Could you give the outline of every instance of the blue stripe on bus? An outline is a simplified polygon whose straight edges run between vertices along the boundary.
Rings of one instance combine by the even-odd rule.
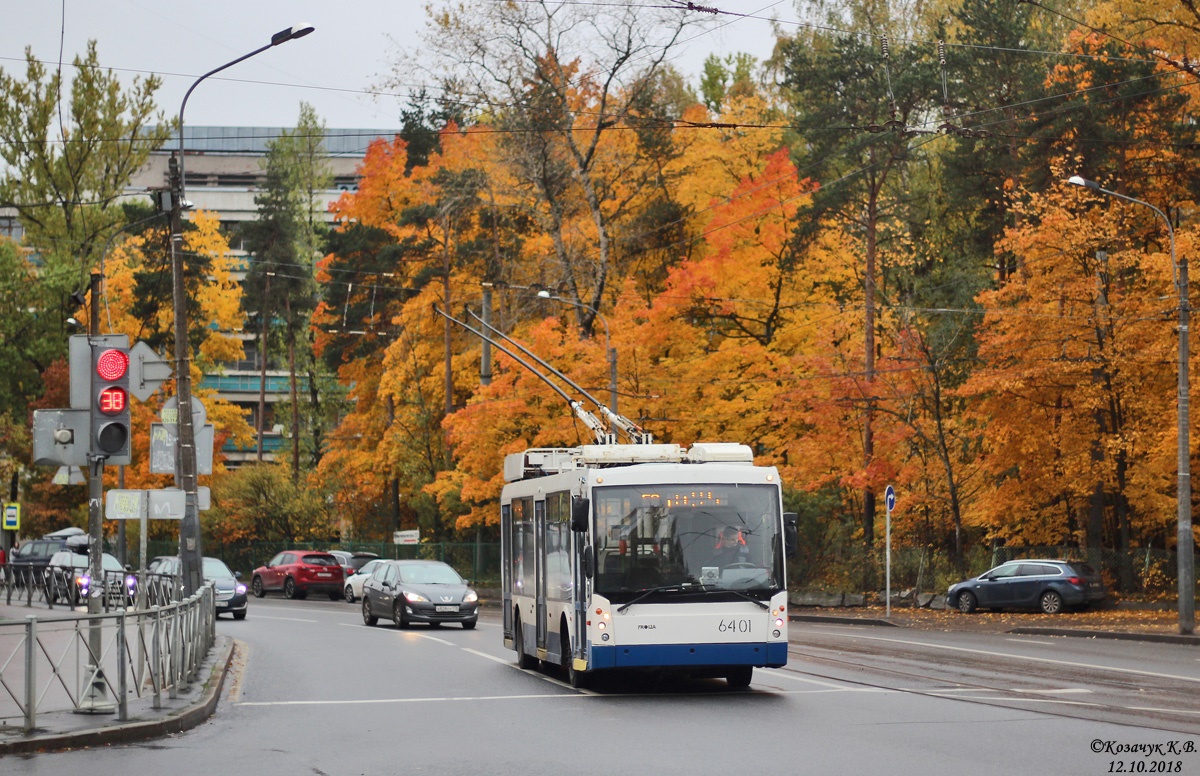
[[[635,667],[707,666],[744,665],[778,667],[787,664],[787,642],[765,643],[759,642],[732,644],[672,644],[650,645],[608,646],[590,645],[591,656],[588,669]]]

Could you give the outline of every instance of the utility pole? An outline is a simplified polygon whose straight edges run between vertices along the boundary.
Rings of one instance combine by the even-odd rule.
[[[170,241],[173,285],[176,391],[178,414],[177,424],[178,438],[176,486],[184,491],[185,507],[180,526],[179,555],[181,560],[184,595],[189,597],[201,588],[201,557],[202,553],[196,490],[197,468],[192,408],[192,398],[187,317],[187,304],[182,237],[183,180],[177,157],[173,155],[169,162],[170,184],[172,192],[170,218]]]

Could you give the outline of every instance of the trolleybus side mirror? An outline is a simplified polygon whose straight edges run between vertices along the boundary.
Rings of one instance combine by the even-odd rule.
[[[579,497],[573,497],[571,511],[571,530],[575,532],[583,533],[587,532],[590,512],[590,499]]]
[[[793,558],[797,556],[798,542],[798,513],[786,512],[783,514],[784,522],[784,531],[785,553],[787,558]]]
[[[588,578],[592,578],[594,573],[594,554],[592,546],[588,545],[583,548],[580,559],[581,569],[584,575]]]

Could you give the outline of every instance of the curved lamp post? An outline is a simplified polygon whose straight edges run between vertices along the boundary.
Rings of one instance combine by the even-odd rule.
[[[315,30],[311,24],[300,24],[273,34],[269,43],[212,70],[199,77],[185,93],[178,116],[178,162],[171,165],[171,237],[170,244],[173,286],[176,391],[178,412],[177,425],[178,448],[176,458],[176,485],[185,492],[185,508],[180,527],[179,551],[185,595],[190,595],[199,590],[202,583],[201,570],[201,544],[196,487],[197,467],[192,408],[192,398],[182,243],[182,210],[184,206],[184,113],[188,99],[196,87],[207,78],[249,58],[288,41],[306,36]]]
[[[1195,583],[1193,538],[1191,515],[1189,377],[1189,340],[1188,265],[1186,259],[1176,260],[1174,232],[1170,220],[1164,212],[1148,202],[1103,188],[1099,184],[1076,175],[1069,178],[1068,183],[1147,207],[1163,219],[1168,231],[1171,261],[1177,270],[1178,304],[1178,387],[1177,410],[1178,440],[1177,457],[1177,565],[1178,587],[1178,627],[1181,634],[1193,634],[1195,622]]]

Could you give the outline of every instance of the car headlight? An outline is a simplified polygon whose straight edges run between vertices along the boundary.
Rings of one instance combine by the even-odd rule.
[[[237,594],[245,594],[248,588],[243,584],[236,584],[235,590]]]
[[[465,603],[473,603],[478,600],[478,596],[475,590],[468,590],[464,596],[463,601]]]
[[[412,602],[426,602],[429,600],[427,598],[417,593],[413,592],[409,592],[405,591],[403,595],[407,601]]]

